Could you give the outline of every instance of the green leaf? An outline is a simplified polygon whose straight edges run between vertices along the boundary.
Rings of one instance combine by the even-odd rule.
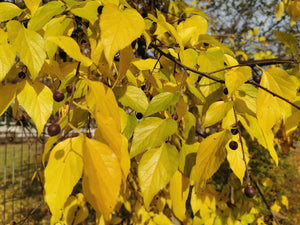
[[[55,16],[62,13],[65,9],[66,8],[64,4],[62,2],[58,1],[52,1],[38,8],[32,18],[29,20],[28,25],[28,29],[35,31],[37,31],[41,30],[46,23],[47,23]]]
[[[212,72],[224,68],[224,54],[222,50],[218,47],[212,47],[214,48],[209,48],[204,54],[200,55],[199,55],[198,59],[199,71],[202,72]],[[210,79],[205,77],[202,77],[199,83],[201,93],[206,97],[220,88],[221,84]],[[212,74],[212,76],[222,79],[224,79],[224,71],[223,71]]]
[[[248,67],[241,67],[234,69],[231,70],[225,73],[225,85],[228,89],[228,96],[230,96],[244,83],[250,79],[252,73],[251,68],[247,66]]]
[[[172,119],[162,119],[155,117],[150,117],[142,120],[137,126],[134,133],[131,150],[130,153],[130,157],[132,158],[141,153],[142,153],[148,149],[159,146],[165,141],[167,137],[175,133],[177,129],[177,122]]]
[[[109,148],[106,144],[93,139],[85,138],[84,145],[83,157],[84,165],[84,174],[82,184],[83,188],[83,192],[87,200],[92,206],[98,214],[102,214],[105,220],[109,221],[111,211],[113,211],[118,199],[120,188],[122,176],[121,170],[120,166],[119,161],[113,150]]]
[[[191,144],[183,143],[179,154],[180,154],[179,160],[180,160],[179,166],[179,170],[187,177],[189,177],[193,180],[195,180],[191,177],[192,175],[191,173],[196,164],[196,160],[197,152],[199,148],[199,142],[195,142],[197,143]]]
[[[148,102],[147,98],[145,94],[140,88],[133,86],[126,86],[124,87],[119,87],[121,88],[116,87],[114,90],[114,92],[118,101],[124,106],[128,106],[130,107],[137,112],[143,113],[144,114],[148,106]]]
[[[34,31],[26,29],[19,22],[15,21],[9,21],[7,25],[8,32],[9,38],[15,48],[19,54],[21,60],[28,68],[34,81],[38,75],[46,58],[46,55],[44,51],[45,41],[40,35]]]
[[[100,5],[100,2],[96,1],[88,1],[75,8],[75,7],[71,9],[71,13],[79,17],[81,17],[90,21],[93,25],[95,22],[98,18],[98,13],[97,9]]]
[[[53,94],[51,90],[45,85],[39,82],[34,82],[36,83],[31,84],[27,81],[25,81],[21,84],[25,84],[23,88],[17,96],[17,98],[19,102],[28,114],[31,117],[35,124],[38,132],[38,135],[40,135],[52,112],[53,102]]]
[[[105,56],[110,66],[113,61],[114,55],[120,50],[131,44],[131,42],[140,37],[145,28],[145,24],[143,19],[137,11],[133,9],[126,9],[122,12],[115,4],[108,4],[104,6],[102,13],[100,17],[100,21],[101,39],[103,42]]]
[[[273,30],[274,33],[278,41],[282,42],[285,45],[291,48],[293,48],[297,46],[298,42],[297,38],[292,34],[279,31]]]
[[[22,9],[21,9],[17,6],[14,4],[7,2],[1,2],[0,5],[0,22],[6,21],[11,19],[15,17],[20,15],[22,13]]]
[[[7,73],[9,72],[13,65],[16,57],[16,51],[14,47],[10,44],[9,44],[7,39],[8,37],[7,33],[2,29],[0,29],[0,82],[4,79]]]
[[[229,138],[228,133],[225,129],[224,131],[218,132],[211,135],[206,138],[200,143],[196,159],[196,182],[197,188],[201,187],[203,183],[204,183],[217,171],[224,160],[226,155],[224,149],[225,151],[225,146]]]
[[[5,85],[1,85],[0,88],[0,96],[3,96],[0,99],[0,116],[2,115],[13,102],[15,99],[15,97],[17,89],[18,86],[14,84],[9,84]]]
[[[83,136],[73,138],[69,138],[59,143],[52,149],[48,163],[45,170],[45,200],[49,207],[52,214],[52,220],[56,222],[60,220],[61,213],[61,209],[63,208],[66,201],[73,189],[73,188],[79,180],[82,175],[83,168],[82,151]]]
[[[153,97],[145,113],[145,116],[148,116],[158,112],[160,112],[167,109],[171,106],[174,106],[179,100],[180,95],[178,92],[174,93],[167,92],[163,92]]]
[[[47,40],[52,42],[59,46],[61,48],[72,58],[78,61],[83,63],[83,65],[88,67],[89,66],[92,64],[92,60],[82,54],[78,45],[78,44],[73,38],[65,36],[55,36],[57,37],[51,36],[53,37],[48,37]]]
[[[178,167],[179,160],[178,159],[178,153],[176,148],[172,145],[164,143],[161,147],[148,150],[142,157],[139,164],[138,169],[138,173],[139,181],[144,200],[145,207],[148,208],[155,194],[156,194],[169,183],[170,180],[176,171]]]
[[[206,112],[203,125],[201,126],[205,127],[208,127],[213,125],[222,120],[226,115],[230,109],[232,109],[233,106],[232,102],[230,102],[218,101],[211,104]]]

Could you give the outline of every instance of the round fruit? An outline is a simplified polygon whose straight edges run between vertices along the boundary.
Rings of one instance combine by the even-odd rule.
[[[249,198],[253,198],[254,197],[256,193],[255,189],[251,186],[247,186],[244,191],[245,195]]]
[[[86,135],[88,138],[92,138],[92,134],[90,133],[86,133]]]
[[[231,133],[234,135],[238,134],[238,129],[233,128],[232,130],[231,128]]]
[[[99,15],[103,14],[102,13],[103,7],[105,7],[101,5],[101,7],[100,5],[97,9]]]
[[[178,116],[175,112],[172,117],[173,117],[174,120],[178,120]]]
[[[260,83],[261,79],[262,78],[258,75],[254,76],[253,78],[256,83]]]
[[[230,149],[235,150],[238,148],[238,143],[235,141],[231,141],[229,144]]]
[[[9,137],[8,140],[9,142],[13,142],[14,138],[13,137]]]
[[[225,95],[228,95],[228,90],[229,89],[225,88],[224,87],[223,92]]]
[[[25,79],[26,77],[26,76],[25,72],[22,71],[18,73],[18,77],[21,79]]]
[[[141,119],[143,118],[143,114],[139,112],[139,113],[136,114],[136,118],[140,120]]]
[[[150,92],[148,91],[146,91],[145,94],[147,97],[150,97]]]
[[[49,136],[54,136],[60,133],[61,129],[59,124],[54,123],[54,124],[49,125],[47,130],[48,132]]]
[[[64,98],[64,93],[57,91],[56,90],[53,94],[53,99],[58,102],[61,102]]]
[[[66,87],[66,91],[70,94],[72,93],[73,85],[69,85]],[[75,92],[75,88],[74,86],[74,90]]]

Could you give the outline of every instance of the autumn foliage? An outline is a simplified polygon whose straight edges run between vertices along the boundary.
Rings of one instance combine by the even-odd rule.
[[[159,7],[154,5],[143,6],[133,1],[104,0],[76,1],[71,0],[46,2],[25,0],[21,5],[5,2],[0,3],[0,104],[0,115],[12,104],[14,116],[23,109],[34,122],[39,135],[48,130],[49,137],[39,161],[44,169],[39,175],[44,187],[44,197],[52,215],[51,224],[79,224],[94,212],[96,224],[171,224],[175,221],[187,224],[264,224],[259,205],[263,204],[248,165],[254,155],[249,147],[249,141],[258,143],[270,156],[269,160],[277,165],[279,161],[277,150],[288,151],[292,143],[290,138],[300,122],[300,77],[297,51],[288,59],[277,59],[261,58],[252,61],[253,55],[235,51],[208,33],[211,20],[199,7],[193,7],[179,1],[166,2]],[[298,0],[279,3],[275,13],[279,19],[287,10],[293,25],[300,16]],[[293,35],[275,31],[276,38],[287,46],[295,49],[299,42]],[[222,165],[230,171],[221,188],[213,177]],[[291,65],[290,69],[286,71],[284,65]]]

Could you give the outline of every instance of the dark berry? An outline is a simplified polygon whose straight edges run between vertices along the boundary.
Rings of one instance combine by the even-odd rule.
[[[47,130],[48,132],[49,136],[54,136],[60,133],[61,129],[59,124],[54,123],[54,124],[49,125]]]
[[[101,5],[101,7],[100,5],[97,9],[99,15],[103,14],[102,13],[103,7],[105,7]]]
[[[13,142],[14,138],[13,137],[9,137],[8,140],[9,142]]]
[[[90,133],[86,133],[86,135],[88,138],[92,138],[92,134]]]
[[[233,128],[232,130],[231,128],[231,133],[234,135],[238,134],[238,129]]]
[[[144,12],[140,15],[144,18],[148,17],[147,16],[147,12]]]
[[[25,79],[26,77],[26,73],[22,71],[18,73],[18,77],[21,79]]]
[[[235,141],[231,141],[229,144],[230,149],[235,150],[238,148],[238,143]]]
[[[249,198],[253,198],[255,196],[256,192],[256,190],[251,186],[247,186],[244,191],[245,195]]]
[[[121,61],[120,60],[120,54],[118,52],[114,57],[114,61],[117,62]]]
[[[58,102],[61,102],[64,98],[64,93],[57,91],[56,90],[53,94],[53,99]]]
[[[150,92],[148,91],[146,91],[145,94],[147,97],[150,97]]]
[[[262,78],[258,75],[255,75],[253,78],[253,79],[256,83],[260,83],[261,79]]]
[[[136,118],[140,120],[141,119],[143,118],[143,114],[139,112],[139,113],[136,114]]]
[[[228,95],[228,90],[229,89],[225,88],[224,87],[223,92],[225,95]]]
[[[173,117],[174,120],[178,120],[178,116],[175,112],[172,117]]]
[[[74,87],[74,91],[75,91],[75,87],[72,85],[68,85],[66,88],[66,90],[70,95],[72,92],[73,87]]]

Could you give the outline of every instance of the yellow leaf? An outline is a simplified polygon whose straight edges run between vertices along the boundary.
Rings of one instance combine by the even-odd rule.
[[[120,162],[121,162],[122,152],[121,154],[122,139],[119,127],[118,126],[115,122],[114,118],[110,116],[96,112],[96,116],[95,116],[97,127],[98,125],[97,132],[97,136],[96,136],[99,141],[103,142],[109,146],[114,152],[117,156]]]
[[[84,221],[89,215],[89,211],[85,201],[82,193],[79,193],[75,196],[70,196],[67,200],[64,206],[63,213],[63,217],[66,224],[72,224],[76,225]]]
[[[6,2],[1,2],[0,5],[0,22],[7,21],[17,16],[18,16],[22,13],[22,9],[21,9],[16,5],[12,3]]]
[[[45,170],[45,186],[44,184],[45,192],[45,200],[49,207],[52,214],[52,221],[58,222],[60,219],[62,209],[64,205],[72,191],[74,187],[82,175],[83,166],[82,153],[82,144],[83,140],[82,136],[73,138],[69,138],[59,143],[52,149],[48,163]]]
[[[89,2],[85,2],[77,7],[73,7],[71,10],[71,13],[75,14],[75,15],[86,19],[90,21],[92,25],[93,25],[98,18],[98,14],[97,9],[100,5],[100,2],[96,1],[87,1]]]
[[[146,59],[139,59],[132,62],[132,63],[135,67],[141,71],[148,70],[158,69],[160,68],[160,64],[161,63],[157,62],[157,59],[153,59],[150,58]]]
[[[9,21],[7,27],[9,38],[19,55],[24,64],[27,66],[34,81],[38,75],[46,58],[46,55],[44,51],[45,40],[39,34],[34,31],[26,29],[20,23],[16,21]]]
[[[281,208],[279,204],[278,204],[276,200],[275,203],[271,206],[271,210],[277,212],[279,212]]]
[[[257,95],[257,118],[259,123],[263,130],[268,130],[272,128],[276,123],[285,114],[287,107],[287,103],[282,100],[263,90],[259,88]],[[263,73],[260,85],[277,94],[289,100],[293,100],[296,96],[297,91],[297,87],[286,71],[279,68],[271,68],[267,70],[263,70]]]
[[[105,221],[109,221],[111,212],[113,211],[117,201],[120,189],[122,175],[118,158],[112,150],[105,144],[100,142],[93,139],[85,138],[83,149],[84,147],[83,156],[84,165],[83,188],[83,192],[88,202],[89,202],[99,215],[103,215]]]
[[[184,45],[188,43],[190,40],[190,42],[192,46],[196,44],[197,44],[199,35],[201,34],[205,34],[207,32],[208,24],[206,20],[202,16],[196,15],[194,15],[189,18],[188,18],[183,22],[180,23],[177,28],[178,35],[181,37],[183,44]]]
[[[196,183],[198,190],[201,185],[215,173],[223,162],[225,158],[225,153],[224,148],[228,140],[228,135],[226,130],[223,131],[219,132],[218,132],[211,135],[206,138],[200,143],[196,159]]]
[[[161,212],[158,213],[160,214],[155,214],[153,218],[153,221],[155,225],[171,225],[173,224],[168,217]]]
[[[45,24],[51,20],[54,16],[59,14],[63,12],[65,9],[66,8],[64,3],[57,1],[51,1],[42,6],[37,9],[35,13],[29,21],[28,24],[28,29],[35,31],[38,31],[42,29]]]
[[[181,37],[179,36],[177,31],[176,31],[175,27],[170,24],[171,23],[166,22],[166,20],[163,14],[158,10],[156,10],[157,16],[157,29],[154,34],[154,35],[158,34],[158,30],[160,29],[163,31],[160,33],[164,33],[168,31],[175,39],[178,44],[179,44],[180,50],[184,51],[184,46],[183,46]]]
[[[173,212],[177,218],[181,221],[183,221],[186,217],[185,212],[186,214],[186,202],[189,192],[189,179],[185,177],[182,173],[177,170],[170,182],[170,195],[172,202],[172,208]]]
[[[68,26],[69,26],[72,20],[71,18],[66,18],[66,16],[65,15],[60,17],[54,18],[48,22],[45,31],[44,36],[46,39],[51,36],[58,36],[63,35],[63,34]],[[54,56],[57,49],[57,45],[54,43],[50,41],[46,40],[45,47],[48,56],[51,61]]]
[[[155,194],[156,194],[169,183],[170,180],[176,171],[178,167],[179,161],[177,149],[172,145],[164,143],[161,147],[148,150],[142,157],[139,164],[138,169],[138,173],[139,181],[144,200],[145,207],[148,208]]]
[[[132,158],[141,153],[152,147],[156,147],[161,145],[166,139],[167,137],[172,135],[173,134],[177,131],[177,124],[175,120],[171,119],[163,119],[156,117],[147,117],[149,118],[144,118],[137,126],[134,132],[131,149],[130,152],[130,157]]]
[[[282,1],[278,3],[276,7],[276,20],[278,21],[282,16],[284,12],[284,4]]]
[[[39,82],[35,82],[31,84],[27,81],[25,81],[21,83],[25,86],[23,88],[17,96],[19,102],[28,114],[32,119],[37,127],[38,135],[40,135],[46,123],[52,112],[53,102],[53,94],[51,90],[45,85]]]
[[[230,167],[234,173],[239,179],[241,183],[242,184],[243,184],[243,180],[245,173],[246,169],[245,164],[243,157],[243,153],[240,141],[239,140],[239,135],[233,135],[226,145],[227,155],[227,159],[229,163]],[[247,146],[245,141],[242,137],[243,145],[243,147],[246,161],[248,164],[249,159],[249,155]],[[230,141],[235,141],[238,143],[238,147],[236,150],[232,150],[229,146]]]
[[[286,205],[286,209],[289,209],[289,202],[287,196],[283,195],[282,197],[281,195],[281,202],[285,207]]]
[[[14,63],[15,62],[16,52],[15,48],[11,45],[7,43],[7,41],[5,42],[0,42],[0,82],[4,79],[6,75],[10,70]],[[2,36],[3,37],[5,33],[4,33],[2,29],[0,29],[0,36]]]
[[[125,77],[126,73],[130,66],[130,63],[133,58],[133,51],[131,45],[128,46],[124,48],[125,49],[120,50],[120,63],[119,70],[118,81],[120,82]]]
[[[291,17],[290,19],[290,23],[292,27],[296,22],[300,16],[300,1],[298,0],[295,1],[290,1],[290,2],[288,6],[287,11],[289,15]]]
[[[31,15],[34,15],[42,0],[24,0],[25,3],[28,9],[31,11]]]
[[[87,95],[86,96],[87,105],[92,111],[96,116],[96,112],[98,112],[102,114],[110,117],[114,120],[117,130],[119,131],[121,130],[121,126],[119,110],[117,101],[116,100],[113,92],[111,89],[101,82],[95,81],[86,80],[88,87],[89,85],[89,90]]]
[[[92,60],[82,54],[79,47],[77,43],[73,38],[66,36],[51,36],[53,37],[48,37],[47,40],[52,42],[56,44],[61,48],[72,58],[78,61],[83,63],[83,65],[88,67],[89,66],[92,64]]]
[[[208,127],[213,125],[222,120],[226,115],[231,108],[232,110],[232,102],[230,102],[218,101],[211,104],[206,112],[203,125],[201,126],[206,127]]]
[[[250,79],[252,73],[251,68],[247,66],[248,67],[240,67],[236,69],[233,69],[225,73],[225,85],[228,89],[228,95],[230,96],[244,83],[248,80]]]
[[[2,115],[13,102],[15,99],[15,97],[17,89],[17,85],[13,84],[8,84],[6,85],[0,86],[0,96],[3,96],[0,99],[0,116]]]
[[[207,185],[205,189],[197,191],[195,188],[193,188],[191,196],[191,207],[195,215],[200,209],[200,214],[202,218],[204,218],[208,216],[212,212],[216,211],[216,198],[218,197],[218,193],[211,185]]]
[[[103,43],[105,56],[110,66],[112,64],[114,56],[118,51],[126,47],[131,44],[131,42],[138,38],[143,32],[145,28],[145,24],[143,19],[137,11],[133,9],[126,9],[122,12],[115,4],[108,4],[104,6],[102,13],[100,17],[100,21],[101,39]]]

